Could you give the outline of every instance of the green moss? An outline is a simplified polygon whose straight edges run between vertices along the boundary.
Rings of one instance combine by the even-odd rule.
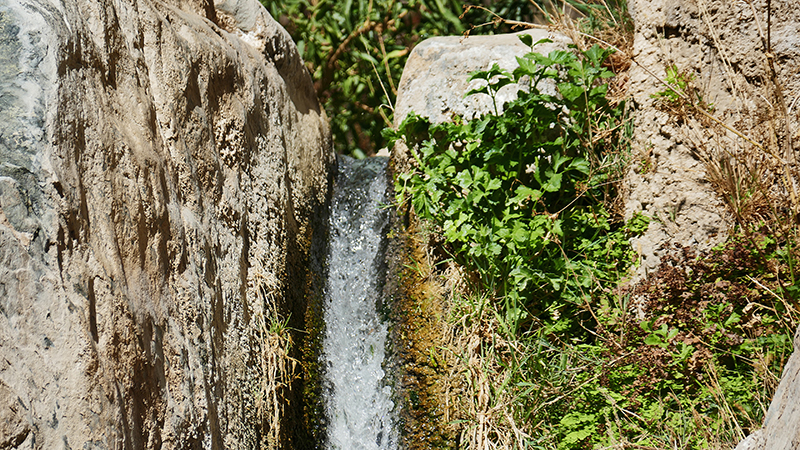
[[[447,415],[444,410],[446,403],[446,377],[450,369],[446,359],[435,356],[447,323],[443,320],[446,302],[439,294],[443,292],[437,277],[431,275],[431,268],[426,266],[424,244],[426,235],[412,223],[408,227],[404,226],[401,219],[394,216],[388,254],[387,297],[392,299],[391,310],[393,356],[396,366],[396,392],[401,406],[400,417],[401,446],[407,449],[443,449],[456,448],[458,440],[457,427],[445,419],[458,414],[451,405]]]

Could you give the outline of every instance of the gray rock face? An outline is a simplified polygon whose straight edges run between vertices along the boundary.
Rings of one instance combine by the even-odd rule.
[[[303,386],[291,358],[300,358],[300,336],[271,325],[288,320],[289,326],[303,329],[308,259],[323,230],[320,213],[329,198],[330,171],[334,160],[326,119],[315,96],[311,80],[290,37],[255,0],[228,0],[215,9],[211,0],[0,0],[0,448],[295,448],[305,436],[296,400]]]
[[[713,107],[717,118],[768,146],[769,127],[778,128],[783,126],[773,112],[780,109],[770,85],[762,37],[766,40],[767,2],[732,3],[722,0],[639,0],[628,3],[636,28],[634,39],[634,56],[637,62],[630,70],[630,91],[636,108],[635,131],[631,169],[627,182],[629,194],[626,204],[626,214],[642,211],[654,219],[645,235],[634,244],[642,257],[641,275],[657,267],[668,243],[678,242],[702,251],[724,241],[733,222],[731,210],[715,190],[709,167],[721,167],[735,156],[743,160],[756,160],[745,152],[749,144],[731,132],[704,119],[691,116],[678,120],[658,107],[651,94],[665,90],[666,69],[671,66],[693,77],[692,85]],[[782,85],[782,93],[787,106],[800,94],[800,79],[796,75],[796,66],[800,64],[796,31],[800,25],[800,10],[790,2],[773,2],[771,6],[771,40],[776,59],[777,78]],[[742,183],[742,189],[748,189],[745,177],[730,176],[724,183]],[[790,108],[789,120],[796,131],[799,120]],[[746,216],[755,212],[740,205],[736,209]],[[799,149],[795,136],[795,152]]]
[[[687,135],[687,127],[670,120],[670,113],[658,109],[652,95],[665,89],[659,78],[663,79],[668,65],[674,64],[682,70],[692,71],[706,66],[710,57],[706,38],[702,44],[696,40],[700,24],[698,14],[690,14],[671,0],[654,2],[640,1],[632,2],[630,8],[637,28],[634,43],[634,56],[639,64],[633,64],[630,73],[630,93],[636,106],[633,159],[627,180],[628,196],[626,203],[626,215],[641,212],[654,219],[643,237],[633,239],[634,248],[639,252],[642,264],[639,269],[640,277],[657,268],[669,244],[675,242],[701,249],[707,249],[723,241],[732,223],[721,199],[717,196],[708,180],[705,166],[697,150]],[[665,30],[677,30],[687,26],[685,36],[670,32],[668,37],[664,37]],[[703,84],[715,89],[713,101],[718,102],[721,91],[716,84]]]

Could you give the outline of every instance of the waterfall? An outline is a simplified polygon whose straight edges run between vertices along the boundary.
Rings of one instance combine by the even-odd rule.
[[[381,320],[378,309],[380,301],[381,279],[384,251],[384,231],[389,215],[381,208],[386,192],[386,158],[373,158],[357,161],[347,157],[339,157],[339,172],[333,198],[330,219],[330,248],[328,256],[328,279],[326,287],[324,308],[325,328],[322,358],[325,376],[323,394],[328,422],[327,433],[327,450],[388,450],[397,448],[392,391],[383,368],[388,326]]]

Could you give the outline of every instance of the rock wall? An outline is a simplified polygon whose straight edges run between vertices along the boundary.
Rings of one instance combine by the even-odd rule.
[[[780,115],[781,101],[789,106],[800,93],[800,77],[796,76],[800,61],[800,11],[790,2],[772,2],[772,13],[767,14],[767,0],[733,3],[722,0],[636,0],[629,3],[631,15],[635,22],[634,53],[635,64],[631,68],[629,89],[635,105],[635,132],[633,157],[627,185],[626,215],[641,211],[654,219],[645,235],[635,243],[642,258],[642,274],[654,269],[671,243],[676,242],[702,250],[722,242],[733,223],[733,209],[745,214],[758,214],[741,202],[733,208],[723,200],[711,182],[716,178],[708,169],[717,170],[739,155],[747,155],[750,143],[704,116],[689,113],[680,118],[658,107],[658,101],[651,96],[665,89],[668,68],[672,67],[692,78],[688,88],[695,91],[712,107],[714,117],[768,147],[775,145],[791,159],[797,160],[790,154],[798,150],[798,135],[793,142],[769,143],[770,129],[779,131],[787,122],[796,130],[798,124],[797,109],[789,109],[788,122]],[[777,95],[768,64],[765,42],[769,33],[775,63],[777,84],[781,86],[782,95]],[[733,181],[737,175],[730,173],[727,181]]]
[[[170,0],[0,0],[0,355],[0,448],[301,448],[306,435],[302,418],[302,376],[292,358],[299,359],[303,336],[280,325],[303,329],[309,261],[320,241],[334,158],[328,127],[307,72],[290,37],[255,0]]]
[[[635,65],[631,69],[629,89],[635,104],[636,118],[633,161],[627,184],[629,189],[626,214],[642,211],[654,218],[647,233],[635,243],[642,258],[642,274],[656,267],[661,257],[674,242],[700,250],[709,248],[726,237],[736,213],[747,221],[761,213],[745,196],[723,199],[713,182],[721,171],[730,183],[737,180],[742,189],[748,188],[747,173],[763,175],[775,170],[797,170],[797,153],[800,149],[800,119],[797,100],[800,96],[800,11],[796,3],[761,0],[738,2],[719,0],[633,0],[628,4],[636,26],[634,46]],[[800,412],[796,408],[800,386],[800,355],[796,350],[788,363],[767,415],[764,428],[740,444],[739,449],[778,450],[799,448]],[[673,115],[659,107],[652,94],[665,89],[663,84],[670,66],[695,77],[688,85],[713,106],[713,116],[766,149],[755,152],[747,140],[710,119],[695,114]],[[795,349],[800,342],[795,336]]]

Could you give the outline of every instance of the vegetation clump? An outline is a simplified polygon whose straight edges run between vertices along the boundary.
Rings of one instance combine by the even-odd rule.
[[[401,395],[420,418],[408,422],[411,427],[436,417],[443,430],[422,430],[413,448],[584,449],[588,448],[685,449],[730,448],[761,424],[781,370],[792,349],[792,337],[798,322],[796,264],[797,175],[780,154],[779,142],[789,141],[789,126],[759,129],[769,142],[760,143],[721,121],[695,84],[694,75],[668,63],[663,90],[654,95],[657,105],[677,122],[697,122],[714,136],[705,143],[694,143],[706,163],[707,175],[739,224],[725,243],[703,254],[678,245],[665,254],[658,269],[633,286],[624,282],[638,258],[629,241],[646,230],[651,219],[639,214],[624,222],[618,213],[619,181],[628,169],[631,122],[624,97],[625,73],[631,63],[632,24],[624,2],[570,0],[557,9],[511,0],[494,3],[494,13],[481,6],[468,8],[462,23],[460,3],[453,0],[262,1],[298,42],[331,121],[338,151],[365,157],[398,138],[409,144],[414,171],[395,174],[397,205],[420,230],[412,239],[429,252],[409,252],[404,277],[418,288],[409,290],[396,331],[408,348],[414,387]],[[529,36],[521,39],[531,50],[511,73],[496,66],[471,76],[484,82],[472,95],[487,95],[494,101],[499,88],[514,83],[522,87],[518,99],[505,105],[494,104],[494,115],[434,125],[411,113],[397,130],[380,131],[391,126],[393,102],[405,58],[417,41],[433,35],[462,33],[466,23],[504,24],[503,32],[535,17],[547,19],[571,36],[577,47],[541,55]],[[581,27],[568,20],[567,5],[581,20]],[[741,144],[726,145],[730,132]],[[638,172],[654,170],[648,159]],[[427,287],[437,280],[445,289]]]
[[[520,67],[511,73],[496,67],[471,75],[486,82],[471,94],[487,94],[494,100],[497,90],[512,82],[523,86],[518,99],[479,119],[433,125],[413,114],[386,137],[407,142],[416,169],[396,176],[397,205],[432,223],[444,254],[430,270],[431,277],[463,266],[465,286],[450,295],[450,328],[434,359],[444,379],[449,380],[454,420],[461,428],[459,441],[467,448],[484,448],[488,443],[503,448],[730,448],[761,424],[781,369],[792,350],[792,335],[798,319],[793,303],[794,267],[791,242],[750,226],[710,253],[698,254],[679,246],[663,258],[659,269],[634,287],[620,284],[637,258],[628,240],[647,229],[649,218],[637,214],[625,224],[613,215],[618,182],[626,167],[629,124],[622,101],[609,101],[608,83],[615,75],[606,61],[613,51],[596,46],[541,55],[534,52],[535,44],[526,40],[532,51],[518,61]],[[656,97],[672,103],[680,95],[667,90]],[[676,72],[672,79],[677,87],[689,77]],[[697,93],[692,104],[711,109]]]
[[[629,266],[632,256],[623,227],[614,226],[604,200],[614,195],[612,177],[624,163],[619,154],[609,151],[609,145],[618,140],[624,104],[611,105],[606,98],[607,84],[601,81],[614,75],[601,64],[610,52],[595,45],[578,56],[570,51],[556,50],[546,56],[532,52],[519,59],[520,67],[510,74],[497,67],[473,74],[472,79],[486,79],[485,87],[472,91],[492,96],[502,87],[512,82],[525,86],[518,98],[505,106],[502,115],[487,115],[475,120],[433,125],[411,113],[391,138],[403,136],[410,145],[419,170],[397,175],[397,203],[410,202],[418,216],[438,224],[457,261],[474,270],[481,282],[504,300],[505,321],[511,333],[545,317],[564,317],[553,326],[572,329],[572,311],[582,306],[603,283],[617,281],[619,270]],[[548,93],[541,87],[549,82],[556,86],[558,93]],[[528,34],[520,37],[532,49],[535,45]]]

